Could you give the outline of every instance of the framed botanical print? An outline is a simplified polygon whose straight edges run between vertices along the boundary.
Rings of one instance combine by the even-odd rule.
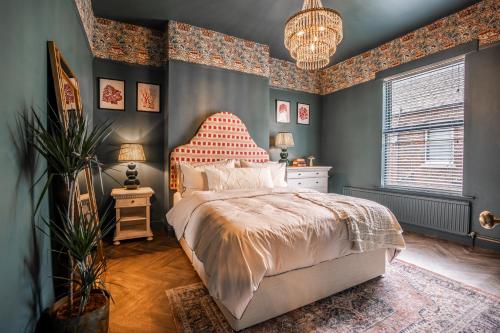
[[[99,78],[99,100],[98,107],[101,109],[117,110],[124,111],[125,109],[125,81],[111,79]]]
[[[298,124],[302,124],[309,125],[310,123],[310,105],[308,104],[298,102],[297,105],[297,122]]]
[[[288,101],[276,100],[276,119],[277,123],[290,123],[290,112],[291,114],[290,107],[290,102]]]
[[[141,82],[137,82],[137,90],[136,88],[137,96],[137,111],[144,112],[160,112],[160,85],[154,84],[150,84]]]

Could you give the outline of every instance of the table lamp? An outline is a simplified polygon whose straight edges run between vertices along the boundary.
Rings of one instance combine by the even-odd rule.
[[[275,146],[281,148],[282,152],[281,150],[280,156],[281,158],[279,162],[282,163],[287,163],[287,165],[289,165],[287,148],[294,147],[294,142],[293,138],[292,133],[288,132],[280,132],[276,135],[275,140]]]
[[[128,189],[137,189],[141,183],[137,177],[138,173],[135,162],[142,162],[146,161],[145,154],[143,148],[141,144],[132,144],[128,143],[126,144],[122,144],[120,148],[118,160],[120,162],[129,162],[127,171],[126,172],[127,179],[124,182],[124,186]]]

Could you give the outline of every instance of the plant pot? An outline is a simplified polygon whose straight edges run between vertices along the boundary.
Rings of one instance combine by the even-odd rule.
[[[64,318],[60,318],[56,315],[58,311],[68,303],[68,296],[64,297],[55,302],[49,310],[49,314],[51,319],[52,332],[57,333],[105,333],[108,331],[109,317],[109,297],[103,296],[106,300],[104,305],[92,311],[84,313],[78,317]],[[102,296],[101,292],[98,296]],[[95,295],[90,297],[96,297]]]

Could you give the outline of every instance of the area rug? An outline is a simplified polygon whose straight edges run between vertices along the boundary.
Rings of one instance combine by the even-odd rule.
[[[388,265],[385,276],[367,282],[247,329],[242,332],[298,332],[432,332],[500,332],[500,298],[480,291],[408,263],[396,259],[392,264]],[[233,332],[220,311],[202,284],[198,283],[166,291],[171,304],[178,332]]]

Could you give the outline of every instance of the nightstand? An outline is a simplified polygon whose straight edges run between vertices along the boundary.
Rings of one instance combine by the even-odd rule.
[[[111,194],[115,200],[116,220],[116,225],[114,237],[113,239],[114,245],[119,245],[121,240],[147,237],[148,242],[153,239],[153,234],[150,227],[150,199],[154,192],[150,187],[139,187],[141,188],[131,190],[120,188],[113,189]]]
[[[311,167],[287,167],[287,185],[292,186],[314,189],[320,192],[328,193],[328,173],[331,167],[327,166],[313,166]]]

